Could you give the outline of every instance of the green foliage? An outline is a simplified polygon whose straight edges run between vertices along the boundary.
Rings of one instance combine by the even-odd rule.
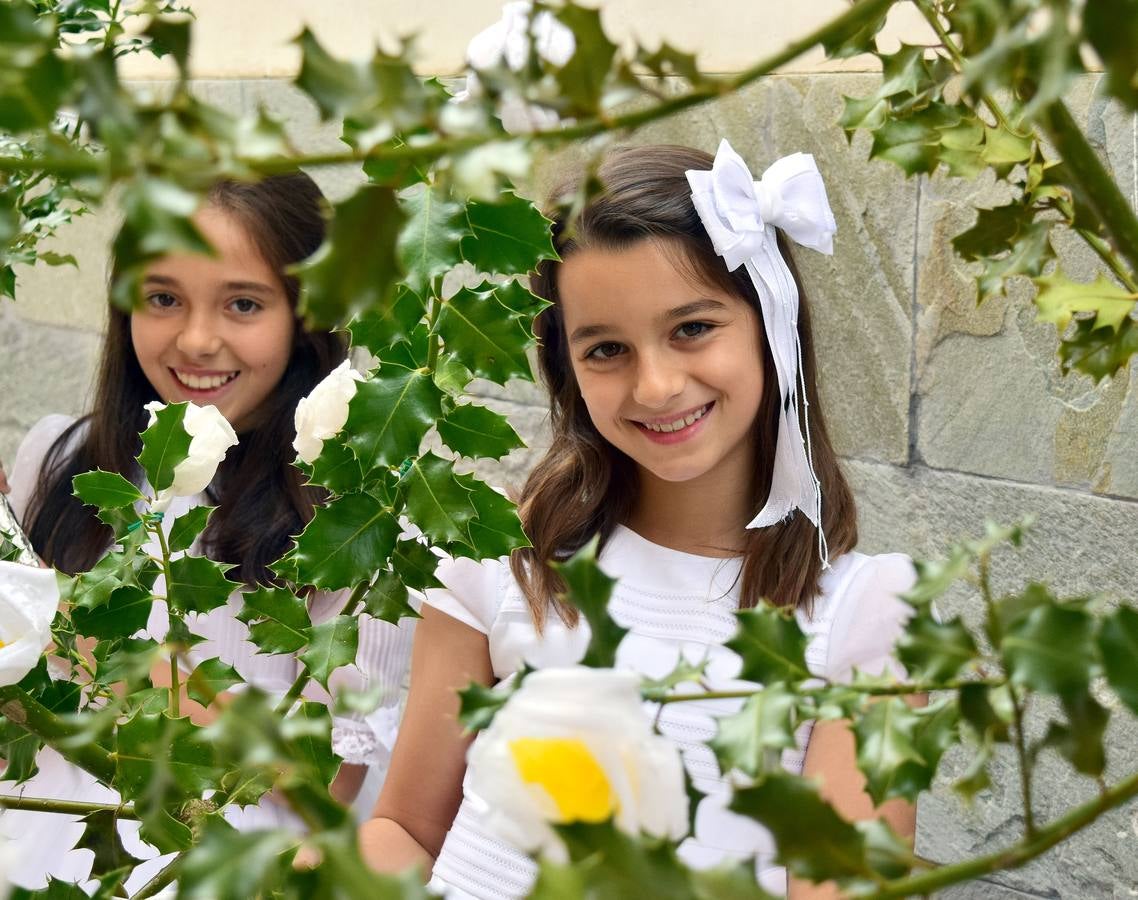
[[[372,496],[360,493],[344,495],[317,509],[316,513],[297,540],[294,556],[306,582],[320,588],[332,590],[354,586],[369,579],[372,573],[385,566],[400,529],[390,510]]]
[[[238,587],[238,583],[229,580],[225,574],[232,566],[218,564],[206,558],[186,555],[169,563],[170,575],[167,585],[167,600],[171,608],[178,612],[208,612],[225,604],[230,594]]]
[[[460,455],[472,458],[480,457],[498,459],[525,445],[505,417],[484,407],[473,404],[465,404],[454,407],[438,424],[439,434],[448,447]]]
[[[439,315],[438,329],[448,351],[454,354],[469,371],[478,376],[503,385],[512,378],[532,380],[525,350],[529,343],[529,337],[518,315],[496,299],[497,289],[488,283],[476,289],[462,288],[443,305]]]
[[[349,431],[348,444],[366,472],[377,465],[397,466],[405,459],[416,454],[424,435],[442,414],[441,393],[429,375],[420,371],[381,366],[381,370],[359,386],[350,404],[346,427]]]
[[[725,645],[741,656],[743,666],[739,677],[764,685],[780,682],[797,682],[810,678],[805,656],[808,639],[792,614],[766,604],[736,613],[739,624],[738,633]]]
[[[73,480],[75,496],[88,505],[104,509],[117,509],[145,499],[137,487],[119,474],[97,470],[77,475]]]
[[[797,697],[783,685],[776,683],[755,693],[747,699],[739,713],[722,717],[717,721],[717,734],[708,744],[715,754],[721,771],[726,775],[735,768],[752,778],[779,767],[781,750],[795,747],[794,733]]]
[[[615,623],[607,614],[607,604],[616,580],[606,575],[597,564],[598,538],[594,537],[568,560],[552,565],[565,584],[565,592],[561,599],[579,610],[588,624],[591,637],[582,661],[583,666],[610,667],[614,665],[618,647],[628,630]]]
[[[153,490],[162,492],[173,483],[175,467],[185,460],[188,455],[191,440],[182,423],[187,403],[176,403],[165,406],[157,412],[154,423],[142,433],[142,450],[138,457],[138,462],[142,467]]]
[[[329,675],[336,669],[354,662],[358,644],[358,619],[353,616],[342,615],[313,626],[311,638],[307,648],[299,657],[312,677],[327,688]]]
[[[286,653],[298,651],[307,644],[311,635],[311,624],[305,602],[287,589],[262,587],[243,594],[241,611],[237,615],[238,619],[250,626],[250,639],[265,653]]]

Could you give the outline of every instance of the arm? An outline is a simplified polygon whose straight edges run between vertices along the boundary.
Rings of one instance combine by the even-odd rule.
[[[466,750],[471,741],[456,720],[459,707],[457,691],[472,681],[490,685],[493,678],[486,635],[426,604],[416,630],[412,655],[411,688],[389,772],[371,820],[361,826],[359,838],[364,859],[379,872],[399,872],[417,864],[428,874],[461,802]]]
[[[856,750],[854,736],[846,720],[815,723],[806,753],[803,775],[819,780],[821,796],[844,818],[851,821],[881,818],[902,838],[911,842],[915,835],[916,813],[915,806],[900,799],[890,800],[875,808],[871,799],[865,792],[865,780],[856,766]],[[835,900],[841,895],[832,881],[820,884],[789,878],[788,900]],[[924,706],[927,702],[927,694],[907,698],[911,706]]]

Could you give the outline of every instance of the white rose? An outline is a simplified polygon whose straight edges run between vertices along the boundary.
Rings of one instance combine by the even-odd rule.
[[[351,368],[348,359],[344,361],[315,386],[308,396],[298,402],[294,418],[296,434],[293,444],[301,460],[309,464],[313,463],[320,454],[325,440],[338,434],[347,420],[350,402],[357,390],[357,383],[364,380],[363,376]]]
[[[503,6],[501,20],[473,37],[467,48],[467,62],[474,69],[485,70],[503,65],[517,73],[526,65],[531,39],[537,55],[554,66],[563,67],[574,54],[576,47],[574,33],[547,10],[533,17],[530,31],[531,3],[527,0],[516,0]],[[498,113],[507,132],[517,134],[553,128],[561,121],[552,109],[531,103],[513,94],[504,94],[499,105]],[[468,75],[465,89],[454,97],[460,103],[473,96],[481,96],[482,86],[474,72]]]
[[[670,740],[654,733],[640,698],[638,675],[624,671],[576,667],[541,670],[530,675],[471,747],[468,757],[471,790],[488,805],[487,825],[503,840],[530,853],[538,850],[562,862],[567,854],[549,823],[598,822],[613,817],[621,830],[680,840],[688,831],[688,802],[679,750]]]
[[[200,406],[189,402],[185,409],[182,426],[191,438],[187,457],[175,467],[173,481],[170,486],[159,492],[153,505],[154,511],[161,512],[167,508],[174,497],[196,495],[205,489],[212,480],[220,463],[224,458],[228,449],[238,443],[238,438],[231,425],[213,405]],[[145,407],[150,413],[149,425],[154,425],[157,413],[166,405],[154,400]]]
[[[51,641],[50,627],[60,601],[55,570],[0,561],[0,685],[16,684],[35,667],[44,650]]]

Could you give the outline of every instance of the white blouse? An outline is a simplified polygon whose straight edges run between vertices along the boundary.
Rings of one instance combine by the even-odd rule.
[[[379,706],[369,714],[334,714],[331,747],[347,763],[369,766],[369,783],[383,780],[393,748],[408,676],[414,620],[404,619],[396,626],[361,613],[359,617],[359,641],[355,663],[335,670],[328,681],[333,695],[341,691],[380,690]],[[301,665],[293,654],[262,654],[248,639],[248,627],[235,617],[242,607],[241,592],[234,592],[225,605],[208,613],[187,615],[189,628],[204,639],[183,656],[189,671],[205,660],[215,657],[232,666],[246,682],[270,693],[284,694],[301,672]],[[9,873],[13,882],[33,889],[45,886],[47,874],[72,882],[88,878],[93,854],[72,849],[84,830],[77,818],[58,814],[0,811],[0,833],[18,843],[16,870]],[[0,782],[0,792],[20,795],[117,803],[117,795],[46,747],[38,756],[39,774],[18,787],[9,782]],[[49,448],[75,419],[53,414],[34,425],[19,448],[9,478],[12,491],[8,498],[17,517],[23,518]],[[266,799],[259,805],[226,816],[237,828],[282,826],[302,827],[287,809]],[[314,625],[338,615],[348,596],[347,592],[316,592],[307,604]],[[175,498],[163,518],[163,529],[167,531],[181,514],[208,501],[204,494],[191,498]],[[161,642],[169,625],[165,603],[156,599],[147,628],[147,636]],[[136,839],[136,823],[121,823],[128,850],[141,858],[155,856],[154,850]],[[139,866],[127,887],[137,889],[161,866]],[[332,699],[316,681],[310,681],[303,695],[328,704]],[[155,585],[156,595],[165,591],[161,575]],[[156,555],[159,551],[156,542],[147,549]]]
[[[713,691],[753,688],[739,678],[741,659],[722,644],[735,634],[741,560],[702,557],[655,545],[629,529],[618,526],[599,558],[602,569],[617,580],[608,608],[612,618],[629,632],[619,646],[615,665],[656,679],[670,673],[681,656],[693,663],[707,660],[706,679]],[[887,669],[904,674],[890,653],[911,609],[897,597],[911,586],[915,575],[910,559],[900,553],[875,556],[847,552],[823,576],[811,617],[799,610],[797,620],[810,639],[806,655],[812,673],[838,681],[848,680],[854,667],[877,675]],[[443,562],[436,574],[446,588],[426,590],[425,602],[487,635],[494,674],[502,680],[526,663],[537,668],[575,664],[582,658],[591,635],[586,621],[571,629],[552,615],[540,635],[534,630],[528,607],[505,559],[479,562],[462,558]],[[754,859],[759,880],[768,891],[786,891],[785,871],[774,864],[774,842],[760,824],[729,811],[730,787],[706,742],[715,734],[715,718],[739,711],[741,700],[710,700],[664,706],[658,721],[661,732],[675,741],[697,789],[706,794],[697,811],[694,834],[679,847],[680,858],[698,869],[729,861]],[[529,892],[536,869],[525,855],[496,839],[483,824],[487,804],[466,783],[463,802],[434,867],[433,886],[452,898],[516,898]],[[812,726],[806,722],[796,733],[797,749],[783,751],[783,768],[800,774]]]

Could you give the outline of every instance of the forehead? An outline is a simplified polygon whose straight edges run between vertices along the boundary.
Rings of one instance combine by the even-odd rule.
[[[680,248],[647,239],[620,249],[590,247],[571,252],[558,268],[557,279],[558,297],[566,327],[570,331],[589,321],[618,324],[657,318],[675,308],[702,298],[716,299],[731,309],[750,308],[746,302],[716,285],[706,283],[693,275],[692,267],[683,264]]]
[[[239,275],[245,280],[263,281],[275,287],[279,284],[279,277],[265,258],[243,222],[233,213],[208,205],[197,212],[192,218],[194,224],[215,251],[215,256],[196,254],[170,254],[157,260],[147,268],[147,275],[187,274],[192,273],[197,276],[231,279]]]

